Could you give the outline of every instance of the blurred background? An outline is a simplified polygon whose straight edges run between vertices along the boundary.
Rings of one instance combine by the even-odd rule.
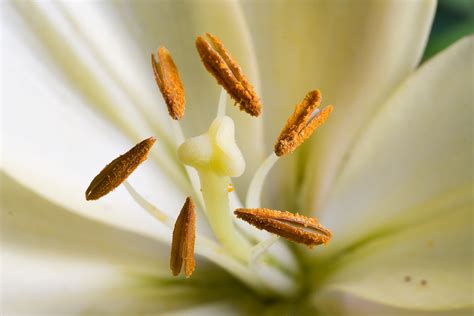
[[[428,59],[454,42],[461,37],[474,33],[474,0],[439,0],[434,22],[427,48],[423,57],[423,61]]]

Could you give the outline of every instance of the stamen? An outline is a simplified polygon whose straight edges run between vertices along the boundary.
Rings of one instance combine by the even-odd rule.
[[[314,112],[320,104],[321,98],[319,90],[315,90],[308,93],[303,101],[296,106],[294,111],[288,120],[281,132],[274,147],[274,151],[278,157],[292,152],[306,140],[311,136],[313,132],[327,120],[333,109],[333,105],[329,105],[319,112]]]
[[[178,70],[168,50],[164,47],[159,47],[157,51],[158,59],[158,63],[152,53],[151,60],[156,82],[168,107],[169,115],[175,120],[179,120],[184,116],[185,106],[185,97],[183,85],[179,75]]]
[[[177,219],[174,227],[171,250],[170,267],[174,276],[176,276],[180,273],[183,263],[184,265],[184,273],[187,278],[191,276],[195,268],[194,250],[195,238],[195,228],[196,222],[195,207],[192,199],[188,196]]]
[[[317,219],[313,218],[309,218],[304,216],[287,212],[273,210],[262,208],[257,209],[237,209],[233,212],[237,217],[260,229],[263,229],[280,236],[296,242],[304,244],[310,247],[322,244],[327,244],[333,235],[329,230],[318,223]]]
[[[91,182],[85,193],[86,200],[96,200],[109,193],[117,187],[130,176],[130,175],[142,162],[146,160],[150,151],[156,140],[153,136],[144,140],[136,145],[126,153],[120,156],[107,165]]]
[[[248,261],[250,250],[250,244],[233,225],[233,217],[228,210],[229,206],[229,201],[227,187],[230,182],[230,177],[236,177],[241,175],[245,169],[245,162],[241,152],[235,141],[234,132],[234,125],[233,120],[229,117],[225,116],[216,118],[211,125],[207,133],[187,140],[178,148],[178,157],[184,164],[194,167],[198,171],[205,207],[205,211],[210,225],[216,237],[226,249],[235,256],[244,261]]]
[[[206,35],[208,40],[199,35],[196,40],[196,47],[203,63],[206,68],[215,78],[220,85],[224,87],[233,100],[240,105],[240,110],[244,111],[253,116],[259,116],[261,112],[261,104],[252,85],[248,81],[237,62],[232,58],[219,39],[207,32]]]

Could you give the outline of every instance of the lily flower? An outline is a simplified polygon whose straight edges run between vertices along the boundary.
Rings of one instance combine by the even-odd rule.
[[[2,4],[2,164],[1,315],[316,315],[468,315],[473,309],[472,127],[474,38],[464,38],[420,66],[435,9],[436,1],[292,1],[239,1],[31,2],[16,1]],[[224,68],[213,68],[205,50],[224,59]],[[160,49],[151,66],[149,56],[159,45],[168,49]]]

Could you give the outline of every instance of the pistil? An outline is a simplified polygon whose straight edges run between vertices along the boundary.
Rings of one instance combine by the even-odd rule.
[[[249,261],[250,255],[251,245],[236,229],[233,223],[233,219],[229,207],[229,201],[227,188],[230,178],[226,176],[222,176],[210,170],[199,171],[201,183],[201,188],[206,208],[206,214],[210,225],[214,233],[224,247],[233,255],[245,262]]]
[[[230,177],[240,176],[243,172],[245,168],[245,162],[241,153],[235,142],[234,133],[234,125],[232,119],[226,116],[215,118],[207,133],[187,140],[178,148],[178,156],[183,163],[193,167],[198,171],[202,194],[204,198],[205,210],[209,223],[215,235],[221,243],[231,254],[244,261],[248,261],[250,257],[250,251],[251,245],[240,233],[233,224],[233,219],[232,214],[229,208],[228,186],[231,182]]]

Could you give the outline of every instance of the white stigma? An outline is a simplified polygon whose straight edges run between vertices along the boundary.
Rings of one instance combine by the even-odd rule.
[[[236,143],[234,133],[234,124],[232,119],[226,115],[215,119],[207,132],[199,136],[188,139],[178,148],[178,157],[184,164],[189,165],[199,170],[211,170],[216,173],[223,176],[238,177],[245,171],[245,161],[241,152]]]

